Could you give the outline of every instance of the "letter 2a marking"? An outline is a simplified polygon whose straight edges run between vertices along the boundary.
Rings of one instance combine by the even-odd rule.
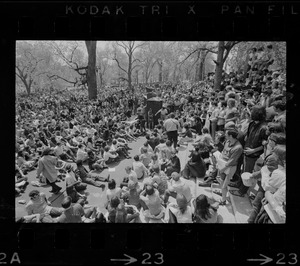
[[[9,263],[11,264],[15,262],[19,263],[20,265],[21,263],[19,256],[17,252],[14,252]],[[6,260],[7,256],[7,254],[2,252],[0,254],[0,264],[7,264],[7,262],[3,260]]]

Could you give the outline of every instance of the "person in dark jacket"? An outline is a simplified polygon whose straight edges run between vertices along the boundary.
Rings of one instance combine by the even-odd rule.
[[[175,172],[180,173],[181,169],[181,165],[180,160],[177,155],[177,151],[175,150],[174,149],[171,153],[171,157],[169,162],[167,163],[166,168],[166,174],[169,178],[173,172]]]

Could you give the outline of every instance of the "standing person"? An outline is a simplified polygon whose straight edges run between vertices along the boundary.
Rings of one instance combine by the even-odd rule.
[[[213,102],[212,105],[213,108],[212,113],[209,119],[210,119],[211,134],[214,141],[215,137],[215,134],[217,127],[218,116],[220,111],[219,107],[218,107],[216,102]]]
[[[148,127],[151,131],[154,127],[154,118],[152,108],[150,108],[148,112]]]
[[[158,113],[155,114],[155,116],[160,113],[160,117],[163,122],[166,118],[167,113],[168,115],[168,111],[163,105],[162,108],[156,112]]]
[[[225,178],[223,182],[222,183],[222,200],[220,201],[220,205],[226,205],[226,196],[228,189],[227,187],[231,179],[235,173],[237,169],[238,161],[243,152],[243,148],[239,141],[237,140],[238,132],[237,130],[233,129],[228,129],[230,130],[226,130],[225,136],[227,140],[223,149],[222,154],[222,158],[225,162],[226,161],[223,167],[219,169],[219,174],[225,173]]]
[[[43,152],[42,156],[38,163],[37,178],[39,178],[41,174],[46,178],[46,182],[52,187],[51,193],[57,194],[62,188],[56,185],[55,183],[57,179],[57,172],[56,167],[55,169],[58,160],[57,157],[50,155],[51,149],[47,147],[46,147]]]
[[[225,117],[225,123],[230,122],[228,121],[232,121],[236,123],[237,119],[237,116],[238,112],[236,106],[235,108],[236,102],[236,100],[232,98],[229,98],[227,101],[227,107]]]
[[[227,106],[227,102],[225,101],[223,101],[219,103],[220,108],[217,118],[218,118],[217,123],[217,131],[224,131],[225,121],[226,109],[225,109]]]
[[[174,113],[171,113],[169,118],[164,122],[164,126],[166,130],[168,138],[171,142],[171,146],[174,142],[174,148],[178,147],[177,146],[178,136],[178,129],[180,128],[180,124],[179,124],[178,120],[175,119],[175,117]]]
[[[252,107],[251,114],[251,121],[248,127],[247,133],[245,137],[244,154],[243,172],[247,172],[252,173],[254,167],[257,160],[264,151],[264,147],[263,143],[268,139],[266,132],[267,130],[267,126],[265,122],[266,114],[265,107],[258,105]],[[239,190],[234,190],[230,191],[231,194],[242,197],[247,193],[249,187],[243,185],[242,181]]]

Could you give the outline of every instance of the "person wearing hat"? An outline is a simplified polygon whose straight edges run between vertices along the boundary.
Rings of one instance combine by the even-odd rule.
[[[46,182],[53,188],[50,192],[55,194],[59,192],[62,188],[56,185],[57,175],[57,169],[55,168],[57,164],[58,160],[56,156],[51,155],[52,150],[48,147],[46,147],[43,152],[41,157],[38,162],[37,178],[40,178],[41,173],[46,179]]]

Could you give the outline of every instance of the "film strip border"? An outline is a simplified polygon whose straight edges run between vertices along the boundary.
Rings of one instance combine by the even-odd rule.
[[[253,40],[277,40],[289,38],[293,39],[300,34],[300,30],[297,26],[300,15],[300,2],[251,1],[242,3],[218,1],[197,3],[188,1],[184,2],[159,2],[154,4],[150,2],[113,2],[69,2],[22,3],[0,4],[0,15],[2,22],[2,32],[19,39],[27,38],[38,39],[47,38],[45,39],[91,38],[107,40],[119,39],[158,40],[176,40],[180,39],[189,40],[206,39],[214,37],[240,40],[246,38]]]
[[[229,225],[223,228],[206,225],[206,229],[199,226],[161,226],[157,225],[139,226],[108,226],[104,224],[99,225],[81,226],[73,224],[66,226],[43,226],[25,227],[19,230],[17,236],[7,235],[2,235],[0,242],[0,253],[5,253],[9,262],[16,252],[21,263],[35,264],[81,264],[100,263],[105,265],[118,260],[127,259],[124,254],[141,262],[148,258],[150,264],[163,264],[173,264],[190,262],[195,260],[204,263],[209,263],[222,261],[229,265],[251,265],[249,259],[260,258],[260,253],[276,261],[280,259],[279,254],[284,254],[286,263],[293,262],[290,254],[297,254],[296,235],[292,232],[287,232],[281,227],[267,228],[247,227]],[[7,246],[14,246],[16,249],[8,249]]]

